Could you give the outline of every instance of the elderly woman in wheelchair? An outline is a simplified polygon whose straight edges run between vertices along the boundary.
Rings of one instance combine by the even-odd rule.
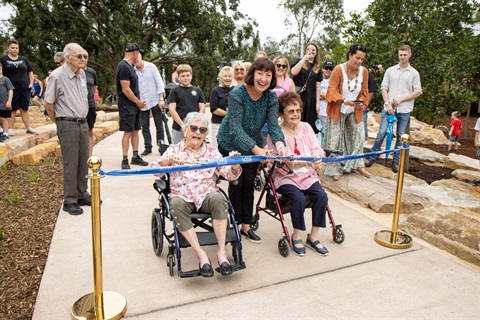
[[[290,161],[286,163],[291,170],[277,168],[272,176],[276,190],[284,196],[290,199],[290,210],[294,231],[291,237],[293,252],[299,256],[304,256],[306,252],[301,232],[306,230],[304,213],[307,203],[305,196],[308,195],[312,208],[312,228],[306,239],[306,246],[310,248],[316,253],[322,255],[328,255],[328,250],[320,243],[318,234],[320,228],[326,227],[326,215],[328,200],[327,195],[320,184],[317,172],[322,166],[322,160],[316,162]],[[281,127],[286,139],[287,154],[298,156],[311,156],[324,157],[324,152],[320,146],[313,130],[309,124],[301,121],[302,103],[300,96],[294,92],[287,92],[279,97],[279,112],[282,122]],[[268,137],[268,148],[272,150],[272,156],[279,153]]]
[[[200,275],[204,277],[210,277],[214,274],[210,260],[200,244],[189,214],[196,211],[211,213],[213,220],[213,228],[218,243],[217,252],[217,258],[220,273],[225,276],[231,274],[233,270],[226,253],[226,236],[228,209],[228,204],[225,198],[218,190],[216,185],[218,174],[230,181],[236,180],[241,175],[241,165],[236,165],[196,170],[174,172],[170,173],[170,186],[169,201],[175,223],[178,229],[188,242],[195,252],[198,258]],[[205,143],[209,125],[209,120],[203,113],[193,112],[187,115],[182,126],[185,138],[177,144],[170,146],[154,165],[163,166],[172,166],[206,162],[223,157],[213,145]],[[239,154],[234,151],[228,154],[232,157]]]

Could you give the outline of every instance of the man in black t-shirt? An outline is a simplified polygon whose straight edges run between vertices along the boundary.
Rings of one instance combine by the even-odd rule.
[[[140,116],[140,110],[146,106],[146,100],[140,100],[140,94],[138,84],[138,78],[132,66],[138,58],[140,52],[144,52],[137,43],[128,43],[125,49],[124,59],[118,63],[116,74],[116,85],[118,97],[118,105],[120,121],[119,130],[124,132],[122,140],[122,145],[123,159],[121,165],[122,169],[130,169],[128,158],[129,143],[132,145],[133,152],[133,156],[130,163],[142,166],[147,166],[148,162],[144,161],[138,154],[139,138],[139,130],[141,129]]]

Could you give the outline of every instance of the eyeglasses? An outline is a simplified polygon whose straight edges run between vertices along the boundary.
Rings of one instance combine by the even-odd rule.
[[[287,67],[287,65],[285,64],[276,64],[276,67],[280,69],[281,68],[286,69]]]
[[[200,131],[201,134],[205,134],[207,132],[208,128],[204,127],[199,127],[194,125],[190,125],[189,127],[191,132],[193,133],[197,133],[195,132]]]
[[[301,153],[300,152],[297,147],[297,142],[295,137],[294,140],[294,153],[296,156],[300,156]]]
[[[301,114],[303,111],[303,109],[299,108],[301,109],[291,109],[286,112],[290,115],[293,115],[295,113]]]
[[[83,58],[86,59],[88,59],[88,55],[86,54],[79,54],[74,56],[76,57],[76,58],[80,60]]]

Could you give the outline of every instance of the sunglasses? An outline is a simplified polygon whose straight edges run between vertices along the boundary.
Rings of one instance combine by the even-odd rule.
[[[79,54],[74,56],[76,57],[76,58],[80,60],[83,58],[86,59],[88,59],[88,55],[86,54]]]
[[[242,68],[236,68],[233,70],[238,71],[242,71],[246,69]]]
[[[287,65],[285,64],[276,64],[276,67],[280,69],[281,68],[286,69],[287,67]]]
[[[323,69],[328,70],[332,71],[334,69],[330,67],[327,67]]]
[[[191,132],[193,133],[197,133],[195,132],[200,131],[201,134],[205,134],[207,132],[208,128],[204,127],[199,127],[194,125],[190,125],[189,127]]]
[[[296,156],[300,156],[300,152],[297,147],[297,142],[295,138],[294,139],[294,153]]]
[[[295,113],[301,114],[303,111],[303,109],[299,108],[301,109],[291,109],[286,112],[290,115],[293,115]]]

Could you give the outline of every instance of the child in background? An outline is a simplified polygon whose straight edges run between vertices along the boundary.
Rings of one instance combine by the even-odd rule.
[[[13,91],[14,87],[9,78],[3,76],[3,67],[0,63],[0,120],[2,123],[3,133],[0,134],[0,142],[8,140],[8,133],[9,125],[8,121],[11,117],[11,107],[13,96]]]
[[[452,120],[450,124],[449,139],[449,143],[448,150],[450,153],[452,145],[454,145],[454,151],[455,153],[458,149],[458,141],[462,127],[462,121],[458,119],[458,115],[459,115],[457,111],[453,111],[451,116]]]

